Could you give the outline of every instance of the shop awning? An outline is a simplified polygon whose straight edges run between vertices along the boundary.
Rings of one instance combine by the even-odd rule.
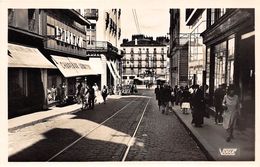
[[[113,68],[115,73],[119,79],[121,78],[118,71],[117,70],[116,66],[114,62],[110,62]]]
[[[31,68],[42,68],[55,69],[58,68],[54,65],[40,53],[40,51],[36,48],[25,46],[18,45],[9,43],[8,46],[8,67],[12,67]]]
[[[117,79],[117,77],[109,61],[106,61],[107,64],[111,74],[112,74],[113,78],[116,79]]]
[[[52,58],[54,62],[58,68],[64,76],[65,77],[73,77],[80,76],[93,75],[97,75],[97,73],[91,69],[91,68],[88,61],[86,60],[77,59],[77,58],[64,57],[53,55],[51,55]]]

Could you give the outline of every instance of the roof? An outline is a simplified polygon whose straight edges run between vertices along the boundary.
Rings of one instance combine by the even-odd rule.
[[[137,47],[142,46],[166,46],[166,45],[153,40],[147,39],[138,39],[137,41],[137,45],[135,45],[135,41],[134,40],[123,43],[120,45],[121,47],[128,46],[139,46]]]

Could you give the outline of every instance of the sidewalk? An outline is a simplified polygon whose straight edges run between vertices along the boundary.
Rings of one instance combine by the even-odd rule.
[[[226,137],[226,133],[224,128],[220,125],[216,125],[213,117],[208,118],[204,118],[204,124],[202,128],[196,128],[191,124],[192,118],[191,112],[187,115],[183,114],[179,106],[174,106],[174,112],[179,119],[184,125],[186,129],[190,132],[193,137],[202,148],[207,153],[209,158],[213,160],[224,161],[239,161],[237,160],[246,161],[253,161],[255,158],[255,134],[254,129],[248,128],[240,132],[237,128],[234,132],[234,139],[229,142],[225,141]],[[221,152],[226,149],[231,149],[237,149],[234,155],[221,155]]]
[[[25,127],[36,124],[42,122],[43,122],[51,118],[66,114],[73,113],[80,111],[82,106],[81,104],[72,104],[74,105],[70,105],[62,107],[58,107],[54,106],[49,108],[48,110],[35,112],[35,113],[28,114],[10,119],[8,121],[8,131],[12,131]],[[102,103],[103,102],[102,97],[99,97],[98,95],[96,104]],[[113,96],[108,96],[108,100],[111,99],[119,98],[118,95],[111,95]]]

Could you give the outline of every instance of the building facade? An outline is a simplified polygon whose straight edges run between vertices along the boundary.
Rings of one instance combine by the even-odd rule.
[[[186,26],[188,26],[189,43],[188,54],[188,73],[189,85],[191,85],[195,83],[201,85],[203,85],[203,77],[205,80],[205,76],[203,76],[203,71],[205,70],[206,56],[206,47],[203,43],[203,39],[200,35],[202,32],[206,30],[206,19],[207,13],[205,9],[186,9],[186,14],[185,18]]]
[[[203,42],[206,46],[206,82],[209,86],[209,92],[212,101],[215,89],[222,83],[229,85],[233,83],[236,87],[242,104],[242,115],[245,116],[251,115],[249,121],[254,122],[255,100],[255,23],[255,13],[254,9],[207,9],[207,28],[201,35],[203,38]]]
[[[131,42],[125,39],[121,45],[124,53],[124,57],[122,59],[123,79],[126,85],[129,80],[128,79],[132,80],[136,79],[139,84],[145,83],[143,81],[151,82],[155,82],[156,79],[166,80],[167,60],[167,45],[159,42],[155,40],[151,37],[146,37],[143,35],[133,35]]]
[[[168,57],[170,58],[170,85],[174,87],[176,85],[185,86],[189,84],[188,81],[188,63],[189,35],[186,28],[185,21],[185,12],[184,10],[176,9],[170,9],[170,45]]]
[[[118,42],[121,37],[121,9],[109,9],[105,10],[93,9],[85,9],[84,16],[91,22],[91,26],[87,26],[87,40],[88,44],[87,49],[87,55],[92,63],[97,63],[101,64],[102,70],[102,74],[98,85],[101,89],[101,86],[106,85],[110,87],[115,86],[121,83],[120,68],[119,68],[121,57],[122,57],[121,52],[118,48]]]

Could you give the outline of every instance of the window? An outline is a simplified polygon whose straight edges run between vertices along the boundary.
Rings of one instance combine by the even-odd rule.
[[[226,48],[226,41],[223,42],[219,44],[214,47],[215,66],[215,88],[216,88],[221,84],[226,83]]]
[[[220,17],[224,15],[226,13],[226,9],[225,8],[221,8],[220,11],[220,16],[219,14]]]
[[[207,53],[206,58],[206,84],[209,85],[209,81],[210,67],[210,48],[207,48],[207,52],[206,55]]]
[[[233,84],[234,80],[233,76],[234,74],[234,52],[235,44],[235,40],[236,39],[232,38],[228,40],[228,53],[227,57],[228,55],[227,66],[227,85],[232,84]]]
[[[106,12],[106,20],[105,21],[106,23],[105,26],[107,30],[109,23],[109,17],[110,17],[108,12]]]
[[[18,98],[24,96],[28,96],[27,83],[27,70],[14,69],[10,68],[12,69],[8,69],[8,88],[9,86],[8,92],[8,96],[12,97],[16,97]]]
[[[14,9],[8,9],[8,25],[10,25],[14,24]]]
[[[29,31],[37,32],[35,31],[37,31],[36,26],[36,13],[35,9],[29,9],[28,12],[28,25]]]
[[[210,18],[210,25],[214,24],[215,20],[215,9],[211,9],[211,11],[210,15],[211,13]]]

